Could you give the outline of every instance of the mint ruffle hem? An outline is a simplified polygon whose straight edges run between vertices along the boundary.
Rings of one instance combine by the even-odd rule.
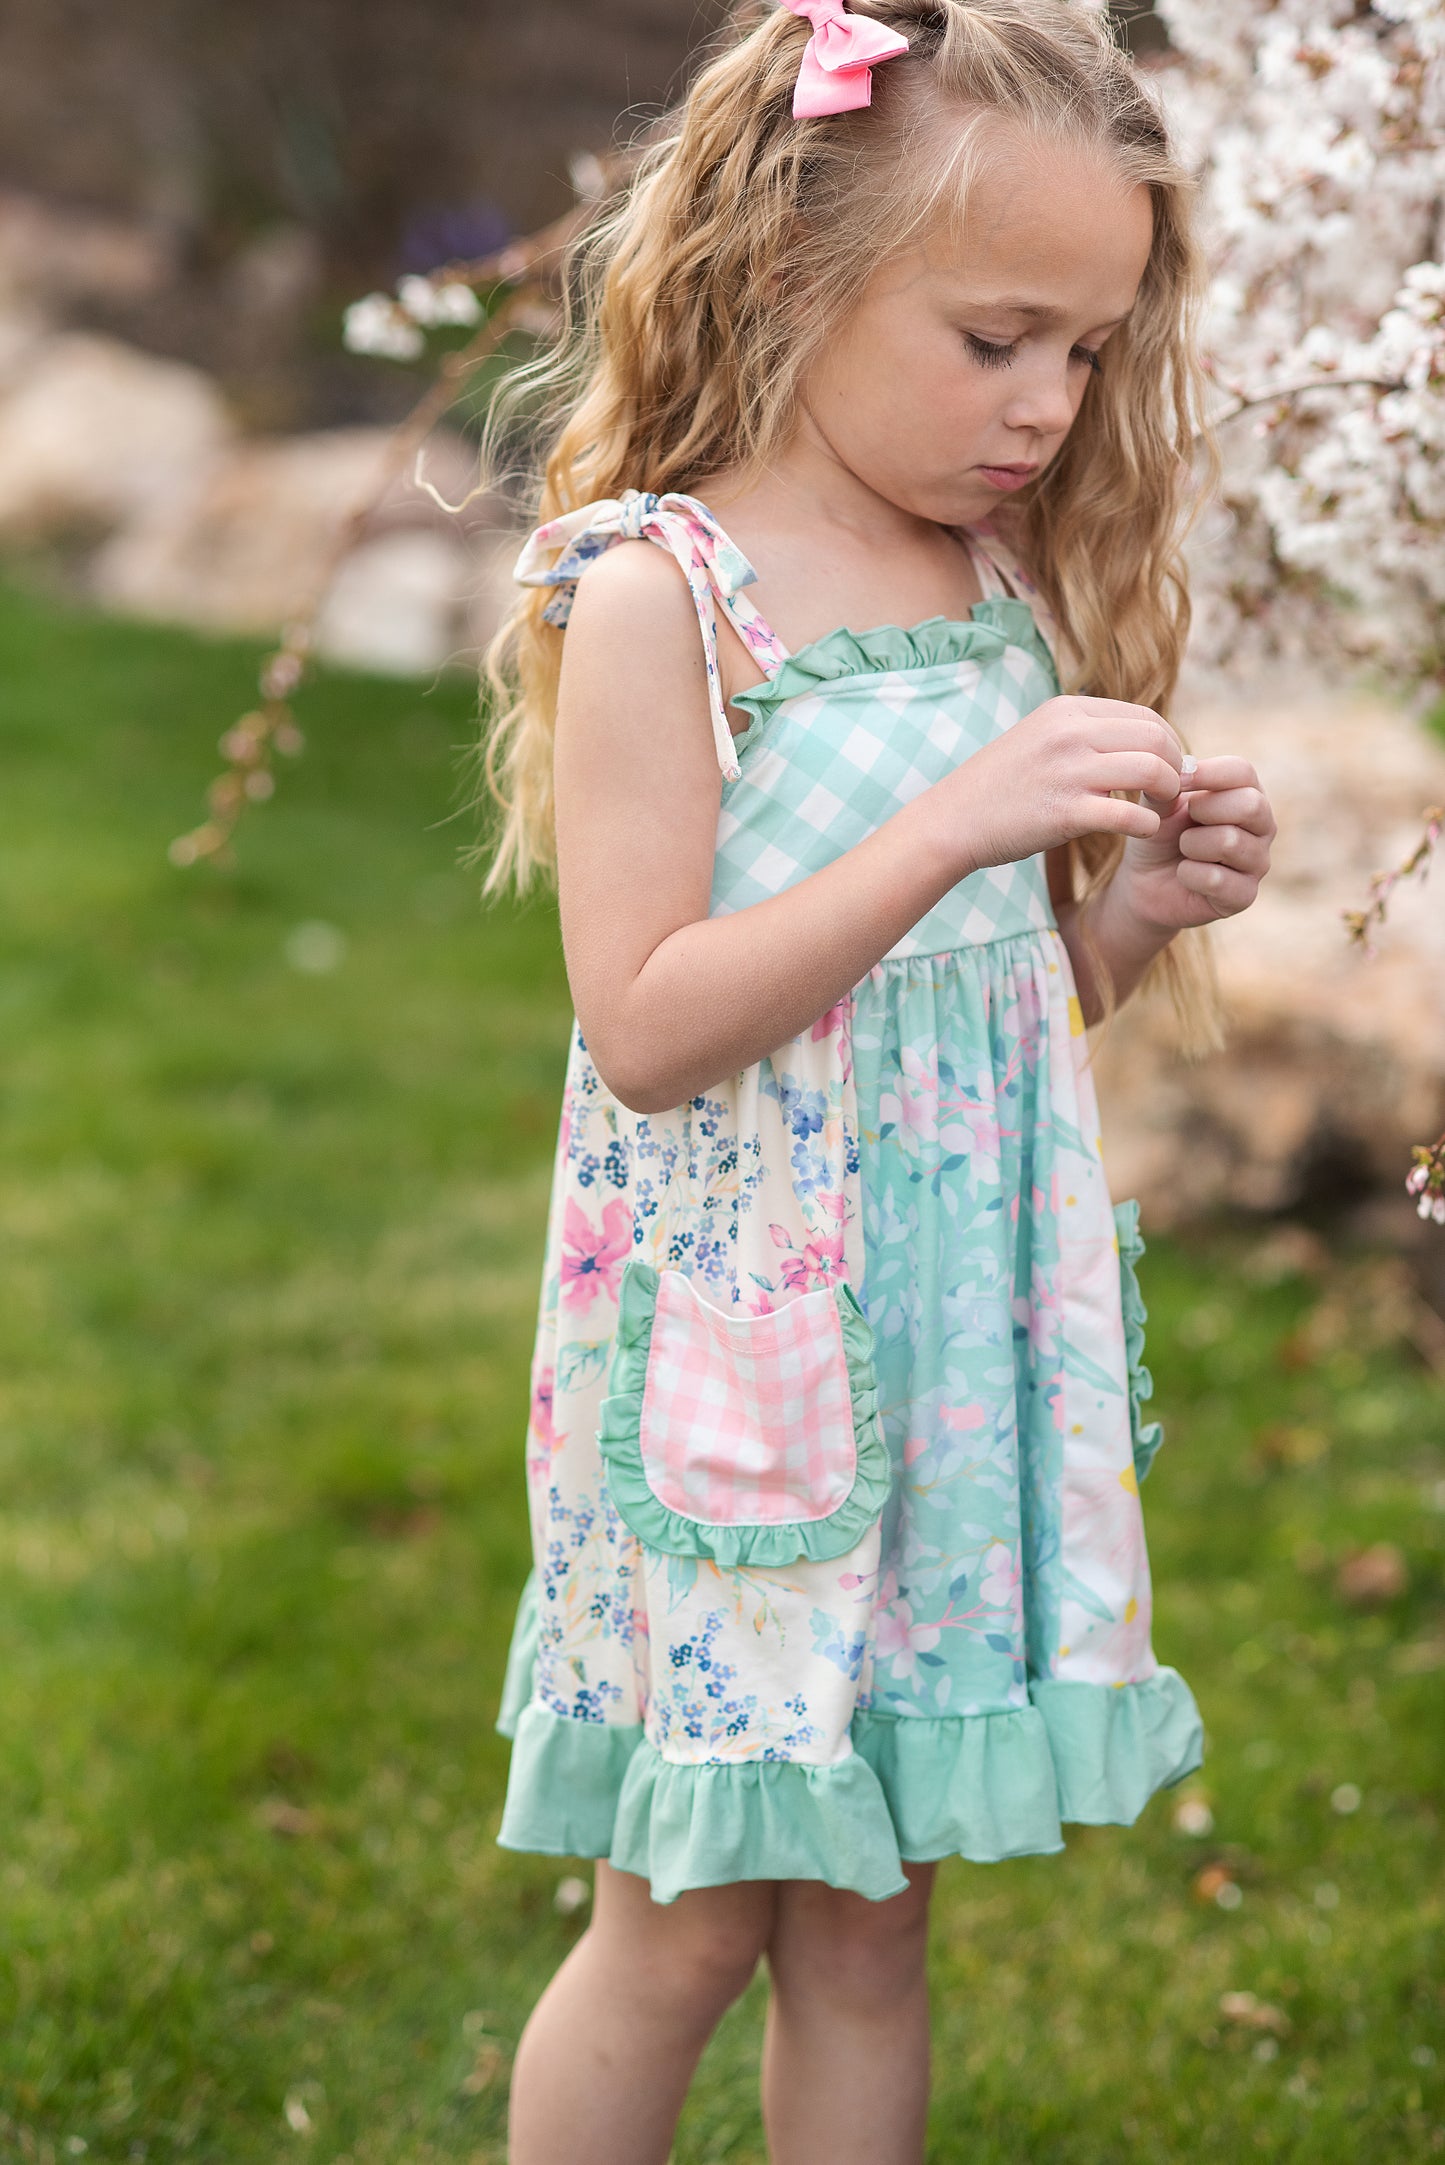
[[[744,1879],[814,1879],[881,1901],[903,1890],[902,1862],[936,1861],[955,1854],[978,1864],[1061,1850],[1063,1824],[1132,1825],[1154,1793],[1183,1779],[1202,1763],[1203,1729],[1193,1697],[1177,1671],[1162,1667],[1148,1680],[1116,1687],[1044,1679],[1031,1683],[1028,1707],[932,1720],[861,1712],[852,1721],[853,1755],[827,1767],[785,1762],[692,1765],[667,1761],[645,1740],[641,1727],[579,1722],[526,1703],[529,1679],[510,1675],[499,1728],[513,1737],[513,1769],[499,1842],[517,1851],[599,1859],[650,1880],[654,1900],[670,1902],[683,1892]],[[526,1638],[534,1597],[530,1583],[519,1615],[518,1642]]]

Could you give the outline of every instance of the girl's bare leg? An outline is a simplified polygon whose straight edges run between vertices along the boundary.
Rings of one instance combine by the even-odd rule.
[[[678,2116],[701,2051],[725,2009],[746,1989],[769,1938],[779,1888],[775,1882],[747,1882],[684,1894],[668,1906],[653,1903],[646,1881],[598,1863],[592,1923],[552,1980],[533,2013],[519,2045],[511,2093],[509,2165],[665,2165]]]
[[[909,1890],[881,1904],[816,1883],[791,1882],[781,1885],[768,1957],[773,1986],[763,2057],[763,2111],[772,2165],[921,2165],[925,2146],[929,2074],[929,2015],[926,1973],[928,1907],[935,1867],[905,1863]]]

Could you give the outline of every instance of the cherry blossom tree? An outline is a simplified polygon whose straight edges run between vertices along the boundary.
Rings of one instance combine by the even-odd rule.
[[[1155,0],[1173,49],[1161,78],[1181,144],[1201,172],[1213,273],[1206,330],[1224,461],[1220,499],[1193,547],[1197,658],[1234,669],[1280,656],[1372,675],[1424,708],[1445,694],[1445,7],[1440,0]],[[1367,950],[1395,883],[1427,872],[1443,828],[1439,807],[1427,807],[1420,843],[1400,867],[1376,876],[1365,909],[1344,912],[1348,932]],[[1416,1149],[1407,1184],[1421,1214],[1445,1225],[1445,1135]]]
[[[1196,659],[1245,673],[1267,659],[1305,659],[1338,675],[1368,673],[1423,709],[1445,692],[1445,0],[1154,0],[1170,49],[1152,62],[1184,153],[1200,172],[1212,273],[1205,333],[1223,461],[1222,489],[1192,541]],[[487,310],[468,347],[443,364],[454,384],[496,345],[505,322],[545,330],[557,261],[573,222],[480,264],[449,266],[353,304],[344,331],[350,347],[399,361],[418,358],[439,326],[474,326]],[[263,682],[263,708],[222,741],[231,767],[213,786],[210,821],[172,847],[178,863],[222,852],[245,804],[269,793],[269,746],[295,730],[284,702],[306,667],[307,624],[299,619]],[[1425,873],[1441,836],[1440,812],[1422,807],[1423,839],[1403,866],[1377,877],[1365,909],[1344,912],[1349,933],[1367,947],[1396,881]],[[1445,1137],[1419,1149],[1408,1183],[1422,1213],[1445,1223]],[[610,176],[586,153],[573,163],[581,216]],[[434,391],[401,435],[413,449],[440,407]]]
[[[1368,667],[1397,688],[1429,700],[1445,691],[1445,5],[1425,0],[1156,0],[1174,50],[1160,77],[1182,146],[1202,172],[1213,277],[1206,330],[1225,465],[1220,505],[1196,546],[1198,652],[1203,659],[1249,663],[1280,654]]]

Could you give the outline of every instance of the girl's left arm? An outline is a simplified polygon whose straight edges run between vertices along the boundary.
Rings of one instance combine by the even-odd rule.
[[[1101,957],[1113,983],[1115,1001],[1121,1004],[1137,986],[1152,961],[1178,931],[1237,915],[1252,904],[1269,866],[1275,819],[1254,767],[1242,758],[1222,757],[1199,761],[1173,806],[1155,803],[1163,822],[1151,838],[1129,837],[1115,876],[1103,891],[1083,905],[1071,898],[1067,852],[1050,852],[1049,875],[1060,931],[1072,962],[1086,1024],[1098,1021],[1105,1010],[1090,949]]]

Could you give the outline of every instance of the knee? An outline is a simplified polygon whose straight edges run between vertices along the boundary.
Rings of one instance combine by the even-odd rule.
[[[685,1913],[686,1895],[648,1922],[648,1928],[628,1933],[622,1970],[627,1980],[626,1988],[647,2020],[706,2029],[749,1987],[767,1940],[767,1923],[749,1914]]]
[[[712,1920],[687,1932],[669,1952],[670,1958],[656,1980],[659,1990],[679,1996],[702,2017],[715,2020],[746,1991],[755,1974],[764,1949],[766,1934],[747,1919],[724,1921]]]
[[[926,1974],[928,1927],[927,1903],[907,1894],[882,1904],[821,1889],[826,1898],[818,1902],[803,1931],[787,1935],[772,1953],[774,1983],[783,1992],[796,1985],[839,2014],[882,2015],[923,1986]]]

